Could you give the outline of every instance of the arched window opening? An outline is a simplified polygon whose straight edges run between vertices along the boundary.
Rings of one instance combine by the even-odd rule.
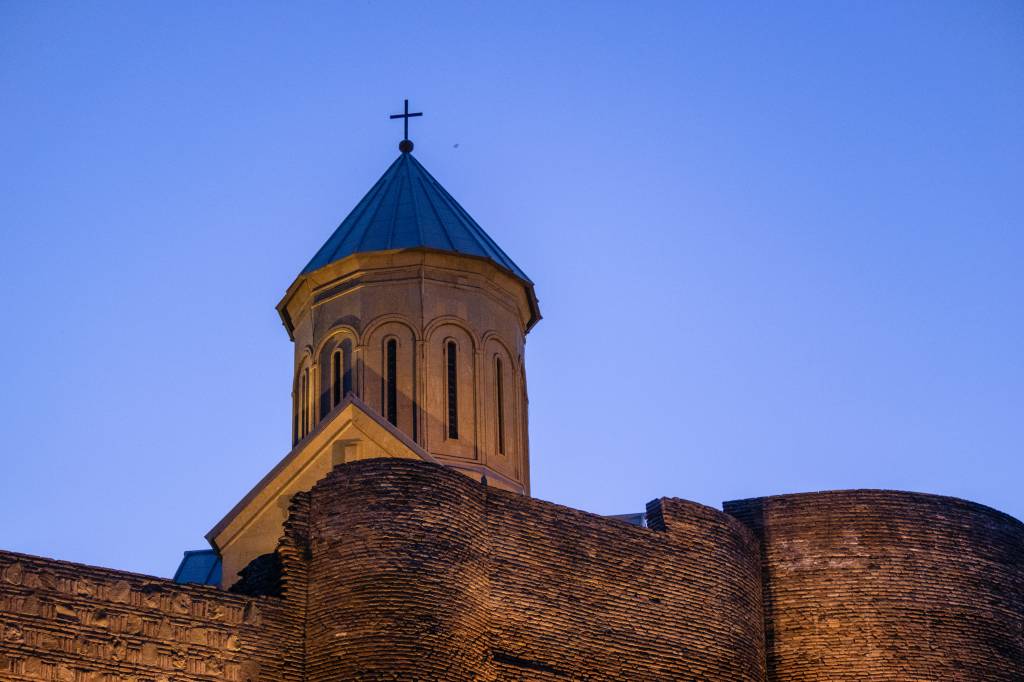
[[[495,364],[496,407],[497,433],[497,449],[499,454],[505,454],[505,432],[504,409],[504,391],[503,366],[501,357],[495,357]]]
[[[387,420],[394,425],[398,423],[397,402],[397,339],[388,339],[385,344],[384,360],[385,372],[382,381],[384,390],[382,391],[383,403],[382,408]]]
[[[457,355],[457,344],[453,341],[448,341],[446,345],[447,377],[447,397],[448,439],[459,439],[458,424],[458,388]]]
[[[299,441],[299,413],[300,411],[298,390],[297,388],[293,395],[293,436],[292,440],[294,445]]]
[[[332,355],[332,400],[331,407],[335,407],[341,402],[342,394],[343,359],[341,349],[334,351]]]
[[[320,394],[319,412],[322,420],[342,403],[347,395],[353,391],[353,342],[349,339],[345,338],[334,344],[324,348],[321,361],[324,368]]]
[[[347,395],[353,391],[352,349],[352,341],[347,339],[341,343],[342,357],[342,383],[341,398],[343,399]]]
[[[310,411],[309,396],[309,369],[305,368],[302,375],[301,384],[301,437],[304,437],[308,432]]]

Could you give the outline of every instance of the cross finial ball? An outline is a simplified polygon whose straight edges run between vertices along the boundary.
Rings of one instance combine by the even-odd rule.
[[[409,102],[407,98],[404,101],[404,113],[392,115],[389,118],[394,119],[402,118],[404,125],[404,135],[403,140],[399,143],[399,148],[402,153],[408,153],[412,151],[414,145],[409,138],[408,129],[409,118],[423,116],[422,112],[413,113],[409,113]]]

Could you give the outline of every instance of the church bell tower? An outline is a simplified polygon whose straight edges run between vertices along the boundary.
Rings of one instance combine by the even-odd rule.
[[[412,154],[413,144],[408,137],[409,114],[407,100],[405,112],[391,118],[404,118],[406,133],[399,146],[400,154],[311,259],[286,292],[277,309],[294,346],[293,389],[291,399],[291,450],[206,536],[223,561],[223,586],[230,586],[245,566],[275,550],[294,493],[308,490],[339,464],[378,457],[417,459],[447,466],[489,486],[528,496],[530,489],[526,380],[524,354],[525,336],[541,317],[532,282]]]
[[[524,494],[530,493],[524,338],[540,316],[532,282],[413,155],[407,129],[398,157],[311,259],[277,307],[295,347],[291,429],[293,445],[298,446],[352,397],[439,461],[487,484]],[[412,118],[407,111],[392,118]]]

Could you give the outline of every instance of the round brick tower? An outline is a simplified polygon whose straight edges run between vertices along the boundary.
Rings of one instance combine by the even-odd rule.
[[[761,539],[769,680],[1024,680],[1024,523],[990,508],[955,498],[895,491],[853,490],[789,495],[725,503],[725,510],[745,522]]]
[[[307,602],[307,680],[316,681],[369,679],[418,680],[495,680],[488,632],[490,609],[486,487],[457,476],[431,476],[422,469],[433,465],[394,460],[382,468],[376,460],[336,468],[310,492],[309,555]]]

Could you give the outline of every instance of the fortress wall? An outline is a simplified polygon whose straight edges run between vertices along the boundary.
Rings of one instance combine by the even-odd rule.
[[[393,679],[386,674],[422,680],[747,680],[764,679],[760,576],[757,541],[742,524],[716,510],[679,500],[662,500],[655,504],[665,519],[665,531],[644,528],[485,487],[449,469],[423,462],[378,458],[339,466],[310,492],[309,679]]]
[[[864,490],[782,496],[728,502],[724,508],[748,525],[762,540],[769,680],[920,680],[1007,681],[1024,679],[1024,524],[990,508],[956,499],[922,494]]]
[[[454,471],[436,465],[393,459],[375,459],[340,465],[309,492],[309,572],[307,670],[309,682],[332,680],[454,680],[493,679],[487,645],[488,603],[487,536],[485,530],[485,487]]]
[[[338,466],[309,492],[295,495],[277,552],[282,571],[279,596],[244,596],[155,578],[0,551],[0,680],[73,682],[187,681],[272,682],[348,679],[485,680],[766,680],[1024,680],[1024,524],[992,509],[950,498],[897,492],[849,491],[742,500],[725,504],[728,514],[683,500],[661,498],[648,505],[649,529],[486,487],[450,469],[413,460],[375,459]]]
[[[235,682],[299,680],[300,663],[290,651],[301,650],[301,631],[287,614],[286,601],[276,598],[253,598],[225,593],[211,587],[176,584],[169,580],[7,552],[0,552],[0,680],[48,680],[64,682],[109,682],[129,680],[227,680]]]
[[[677,499],[660,499],[649,505],[664,522],[656,528],[644,528],[541,501],[496,491],[490,493],[487,516],[492,548],[491,582],[492,648],[502,661],[500,680],[760,680],[764,678],[760,578],[757,541],[743,526],[715,509]]]

